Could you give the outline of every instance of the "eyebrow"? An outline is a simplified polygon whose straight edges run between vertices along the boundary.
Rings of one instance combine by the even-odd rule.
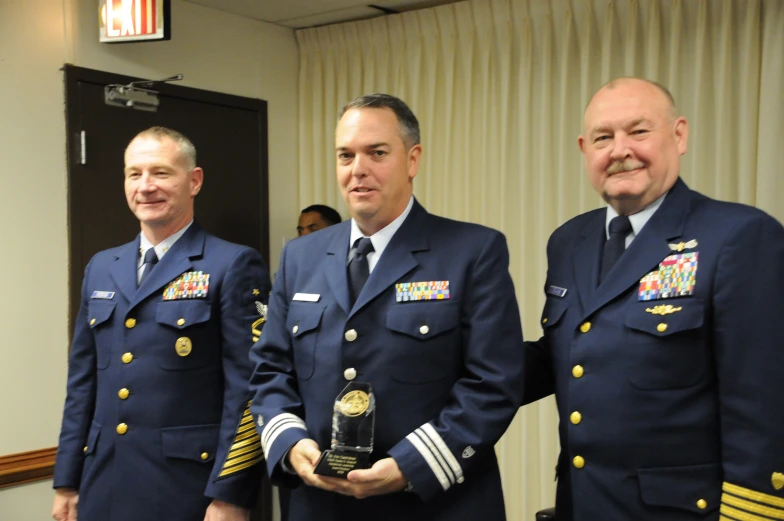
[[[387,146],[391,146],[389,144],[384,142],[379,142],[381,143],[374,143],[366,146],[363,148],[370,149],[375,149]],[[349,147],[341,146],[340,147],[336,147],[336,151],[342,151],[349,150]]]
[[[592,129],[590,135],[595,135],[600,133],[609,132],[611,128],[609,124],[603,123],[598,126]],[[624,128],[632,128],[637,126],[643,123],[652,123],[648,118],[639,118],[634,120],[633,120],[628,124],[624,125]]]

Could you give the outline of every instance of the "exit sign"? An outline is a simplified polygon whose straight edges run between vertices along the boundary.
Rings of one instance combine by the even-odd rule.
[[[100,42],[125,42],[159,40],[169,40],[170,12],[168,0],[99,0],[99,7],[100,11],[99,26]]]

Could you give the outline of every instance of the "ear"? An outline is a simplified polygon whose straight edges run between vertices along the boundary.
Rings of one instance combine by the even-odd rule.
[[[194,197],[198,194],[202,186],[204,173],[202,168],[197,167],[192,170],[190,174],[191,192],[191,196]]]
[[[411,181],[417,174],[421,157],[422,151],[422,144],[416,144],[409,149],[408,154],[408,176]]]
[[[585,152],[585,139],[583,135],[579,135],[577,141],[578,146],[580,150],[584,155]]]
[[[673,131],[679,154],[682,155],[686,153],[689,133],[688,122],[684,117],[680,117],[675,120],[673,127]]]

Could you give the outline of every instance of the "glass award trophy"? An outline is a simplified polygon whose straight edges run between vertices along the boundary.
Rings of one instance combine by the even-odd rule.
[[[369,458],[373,448],[375,409],[375,399],[370,383],[356,382],[350,382],[335,399],[333,410],[331,449],[324,451],[316,466],[315,474],[344,478],[351,470],[369,468],[370,464]]]

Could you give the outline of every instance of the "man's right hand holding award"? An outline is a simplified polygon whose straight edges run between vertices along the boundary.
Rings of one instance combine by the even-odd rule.
[[[255,369],[249,383],[254,397],[249,408],[261,440],[270,481],[291,488],[288,521],[502,521],[505,513],[500,474],[494,448],[522,403],[523,347],[519,311],[509,270],[509,255],[504,236],[494,229],[431,215],[413,198],[413,182],[422,152],[417,119],[403,101],[383,93],[359,97],[344,109],[337,127],[335,152],[338,184],[353,219],[288,242],[282,252],[262,336],[250,352]]]

